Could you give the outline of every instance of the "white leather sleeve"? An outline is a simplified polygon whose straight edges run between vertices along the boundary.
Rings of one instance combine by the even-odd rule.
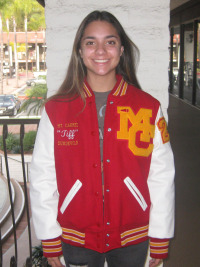
[[[32,213],[33,221],[36,234],[37,238],[42,240],[55,238],[61,235],[61,228],[57,221],[57,212],[58,200],[57,185],[55,168],[54,153],[54,129],[44,108],[40,122],[38,130],[33,154],[30,171],[30,194]]]
[[[174,165],[174,160],[170,142],[163,143],[161,133],[157,125],[158,120],[163,117],[161,109],[159,108],[156,120],[155,126],[154,147],[152,155],[150,170],[148,180],[148,185],[150,194],[151,202],[150,217],[149,232],[148,236],[156,238],[169,238],[173,237],[174,231],[174,172],[175,174]]]

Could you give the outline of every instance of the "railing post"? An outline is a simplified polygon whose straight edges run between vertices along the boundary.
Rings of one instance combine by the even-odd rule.
[[[13,228],[14,238],[15,252],[15,256],[12,257],[10,262],[10,266],[14,267],[17,266],[17,242],[16,231],[15,216],[14,211],[14,207],[12,199],[12,194],[11,185],[9,169],[8,163],[7,150],[6,141],[8,134],[8,129],[7,124],[4,124],[3,127],[3,139],[4,153],[6,169],[9,194],[11,209],[12,218]]]
[[[10,267],[17,267],[16,257],[15,259],[14,255],[12,258],[11,256],[10,263]]]
[[[3,265],[3,261],[2,248],[1,234],[1,226],[0,228],[0,267],[4,266]]]
[[[23,175],[25,199],[25,206],[27,213],[28,230],[29,240],[29,248],[30,258],[27,259],[27,263],[28,261],[29,263],[31,267],[32,257],[32,247],[31,232],[30,221],[29,206],[28,193],[27,188],[27,184],[25,168],[24,153],[23,143],[24,135],[24,125],[22,122],[20,129],[20,141],[21,151],[22,167]],[[27,266],[28,267],[29,267],[29,265]]]
[[[26,261],[26,267],[32,267],[32,259],[31,258],[27,258]]]
[[[27,169],[26,167],[27,178],[27,182],[29,182],[29,163],[28,162],[26,163]]]
[[[10,178],[10,174],[8,160],[6,141],[8,134],[8,125],[21,125],[20,132],[21,155],[21,159],[23,175],[24,186],[25,206],[27,213],[28,230],[29,240],[29,244],[30,254],[28,258],[27,256],[26,263],[26,267],[31,267],[32,265],[32,252],[31,231],[30,222],[29,207],[28,202],[29,204],[27,189],[27,181],[29,181],[25,178],[28,177],[28,163],[27,166],[27,176],[26,173],[26,169],[24,157],[24,148],[23,144],[24,132],[24,125],[27,124],[39,124],[40,119],[0,119],[0,125],[3,125],[3,139],[4,155],[6,170],[6,174],[7,178],[9,195],[10,201],[12,220],[13,228],[14,242],[15,256],[10,257],[10,267],[17,267],[18,257],[17,241],[16,232],[15,216],[14,211],[14,205],[13,201],[11,183]],[[0,229],[0,267],[9,267],[7,266],[3,266],[3,256],[2,245],[1,234],[2,236],[1,230],[1,226]],[[3,160],[1,156],[0,162],[1,164],[0,170],[2,173],[2,164]],[[43,265],[46,266],[48,265]]]
[[[3,173],[2,166],[2,154],[1,156],[1,164],[0,162],[1,166],[1,175]]]

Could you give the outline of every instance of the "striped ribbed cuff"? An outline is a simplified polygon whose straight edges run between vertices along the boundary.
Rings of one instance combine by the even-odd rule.
[[[49,257],[57,257],[61,255],[62,255],[62,248],[61,241],[61,237],[56,237],[58,238],[46,240],[42,240],[43,254],[43,256],[48,258]]]
[[[152,258],[163,259],[168,257],[169,240],[170,239],[162,239],[150,238],[150,255]]]

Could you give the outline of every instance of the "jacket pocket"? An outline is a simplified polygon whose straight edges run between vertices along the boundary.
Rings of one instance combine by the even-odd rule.
[[[62,215],[72,200],[79,190],[81,188],[82,184],[80,180],[77,180],[72,187],[65,198],[60,209],[60,213],[61,211]]]
[[[146,210],[147,206],[147,204],[144,199],[141,193],[133,182],[129,177],[126,177],[124,180],[124,182],[132,194],[138,202],[143,210],[144,211]]]

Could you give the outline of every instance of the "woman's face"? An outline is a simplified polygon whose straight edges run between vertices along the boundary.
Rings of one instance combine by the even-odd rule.
[[[104,77],[110,75],[110,77],[115,76],[116,72],[116,68],[118,64],[124,48],[121,44],[120,38],[115,28],[109,23],[105,21],[94,21],[89,24],[86,28],[83,35],[81,42],[81,48],[79,52],[87,69],[87,77],[91,78],[97,76]]]

